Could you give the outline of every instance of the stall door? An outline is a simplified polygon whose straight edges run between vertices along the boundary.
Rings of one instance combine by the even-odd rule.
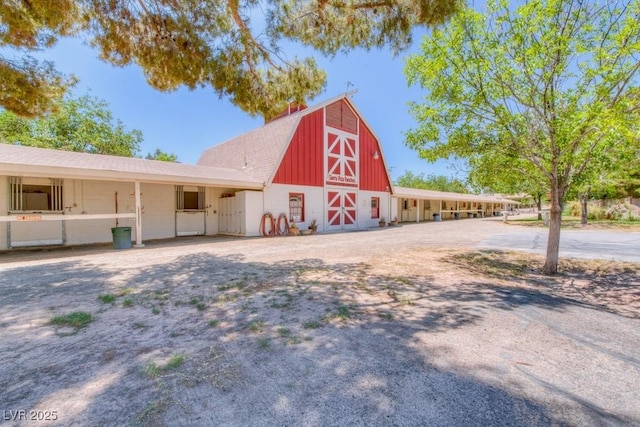
[[[24,215],[27,221],[21,221],[13,222],[9,224],[10,247],[22,247],[52,245],[62,245],[64,242],[63,234],[64,235],[63,221],[51,221],[37,220],[44,215],[38,214]],[[35,220],[30,220],[28,217],[35,218]]]
[[[357,227],[357,194],[355,191],[343,190],[327,190],[327,230],[334,230],[351,229]]]
[[[205,215],[205,188],[192,186],[176,186],[176,236],[183,236],[204,235],[206,230]]]

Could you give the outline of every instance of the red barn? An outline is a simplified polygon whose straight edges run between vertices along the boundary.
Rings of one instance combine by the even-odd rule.
[[[198,165],[237,169],[264,184],[264,191],[248,201],[232,201],[227,209],[221,203],[220,215],[233,217],[237,203],[255,205],[255,209],[244,209],[245,215],[250,210],[258,213],[269,212],[276,216],[284,213],[290,221],[297,222],[300,228],[306,228],[314,219],[322,231],[375,227],[381,218],[389,217],[392,185],[379,141],[347,96],[342,95],[310,108],[297,107],[261,127],[206,150],[198,161]],[[234,221],[229,221],[229,230],[222,226],[220,232],[236,233]],[[256,234],[249,229],[244,234]],[[247,221],[258,223],[260,218]]]

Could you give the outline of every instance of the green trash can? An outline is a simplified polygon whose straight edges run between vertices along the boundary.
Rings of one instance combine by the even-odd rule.
[[[114,249],[129,249],[132,247],[131,234],[131,227],[114,227],[116,228],[111,228],[113,240],[113,245]]]

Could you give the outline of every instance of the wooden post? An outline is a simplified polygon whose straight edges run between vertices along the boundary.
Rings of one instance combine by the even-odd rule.
[[[141,199],[140,182],[135,180],[135,205],[136,237],[136,242],[135,247],[144,247],[144,244],[142,244],[142,224]]]

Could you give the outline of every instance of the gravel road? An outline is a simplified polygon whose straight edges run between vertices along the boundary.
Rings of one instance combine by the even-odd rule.
[[[473,219],[438,223],[412,224],[380,230],[281,238],[192,238],[148,243],[145,248],[115,251],[105,246],[0,254],[0,424],[5,425],[216,425],[233,426],[290,425],[508,426],[513,425],[640,425],[640,264],[567,259],[561,276],[547,278],[537,273],[540,257],[523,252],[502,252],[506,245],[490,244],[500,236],[540,232],[491,220]],[[52,318],[73,312],[90,313],[92,321],[82,328],[51,324]],[[30,417],[56,416],[49,422],[24,420]]]

